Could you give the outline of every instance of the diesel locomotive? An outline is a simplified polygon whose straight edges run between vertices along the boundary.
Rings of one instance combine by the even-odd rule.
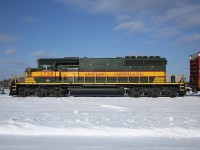
[[[170,81],[167,81],[167,77],[166,70],[167,60],[158,56],[125,56],[127,57],[107,58],[89,58],[85,57],[81,58],[77,57],[51,58],[43,58],[37,60],[38,66],[37,68],[26,68],[23,80],[19,76],[15,77],[11,80],[10,95],[25,96],[30,96],[34,95],[42,97],[47,96],[122,96],[124,95],[134,97],[148,96],[153,97],[166,96],[170,97],[183,96],[185,95],[185,81],[183,77],[170,76]]]

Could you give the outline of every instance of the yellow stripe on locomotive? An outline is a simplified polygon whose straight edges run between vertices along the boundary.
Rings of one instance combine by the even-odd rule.
[[[26,72],[25,78],[25,82],[27,83],[46,82],[50,83],[52,82],[56,82],[61,83],[66,82],[89,83],[93,82],[96,83],[143,83],[141,82],[148,83],[162,83],[166,82],[165,77],[165,72],[161,71],[157,72],[149,72],[151,71],[145,72],[124,72],[126,71],[120,72],[90,72],[73,72],[55,71],[34,71],[28,76]]]

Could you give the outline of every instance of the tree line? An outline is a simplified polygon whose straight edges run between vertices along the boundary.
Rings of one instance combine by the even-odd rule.
[[[5,80],[1,80],[0,83],[0,88],[9,88],[10,84],[10,79],[3,79]]]

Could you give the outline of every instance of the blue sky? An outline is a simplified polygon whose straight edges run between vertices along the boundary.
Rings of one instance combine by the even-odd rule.
[[[185,74],[188,80],[189,74],[189,55],[199,51],[200,43],[200,1],[198,0],[116,0],[0,0],[0,79],[9,78],[11,74],[23,74],[26,67],[37,67],[36,61],[38,58],[67,57],[71,56],[86,57],[116,57],[129,55],[136,56],[160,56],[168,59],[167,72],[170,74]]]

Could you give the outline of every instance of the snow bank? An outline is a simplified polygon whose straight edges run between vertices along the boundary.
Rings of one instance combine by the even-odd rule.
[[[200,129],[186,129],[178,127],[166,128],[158,128],[144,129],[146,128],[139,129],[121,128],[101,127],[85,128],[55,128],[43,126],[38,126],[26,123],[20,123],[22,124],[14,125],[0,126],[0,134],[5,135],[36,136],[81,136],[86,137],[90,136],[99,137],[115,137],[113,138],[122,137],[158,137],[179,138],[200,138]]]
[[[200,138],[200,101],[199,97],[164,98],[140,98],[118,97],[81,97],[47,98],[29,97],[24,98],[16,97],[11,97],[7,95],[0,95],[0,135],[38,136],[53,136],[86,137],[109,137],[120,138],[141,137],[164,138]]]

